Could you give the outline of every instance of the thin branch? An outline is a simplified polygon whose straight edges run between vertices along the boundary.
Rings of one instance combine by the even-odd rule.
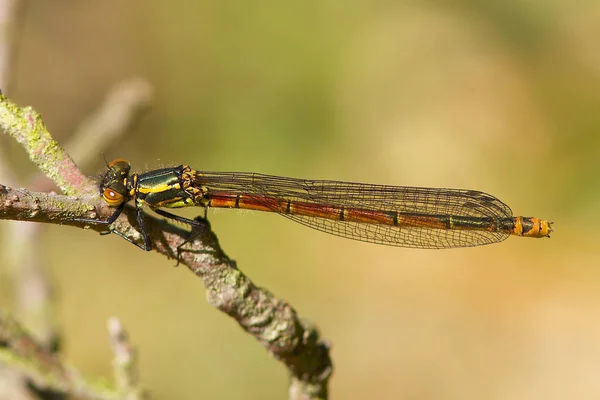
[[[192,250],[182,252],[181,262],[204,281],[207,291],[207,298],[210,303],[236,320],[245,331],[255,337],[270,353],[287,367],[291,376],[290,396],[294,399],[307,399],[328,398],[327,384],[332,372],[332,366],[328,344],[321,339],[316,328],[300,320],[295,311],[287,302],[256,286],[240,271],[219,246],[217,239],[207,223],[184,248]],[[62,223],[82,227],[86,225],[79,222],[71,222],[72,218],[108,218],[114,210],[107,206],[99,197],[97,187],[77,169],[71,159],[51,137],[38,114],[30,108],[21,109],[4,96],[0,96],[0,126],[24,145],[30,157],[68,196],[28,192],[21,189],[0,188],[0,219],[15,219],[40,222]],[[172,258],[188,235],[186,231],[151,216],[146,216],[147,229],[154,249],[162,254]],[[130,208],[113,223],[112,229],[133,240],[140,240],[140,235],[127,218],[133,216]],[[106,226],[94,225],[89,228],[99,231],[105,230]]]

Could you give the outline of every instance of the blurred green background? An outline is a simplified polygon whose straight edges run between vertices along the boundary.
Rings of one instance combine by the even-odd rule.
[[[50,130],[63,143],[100,103],[113,83],[135,75],[147,78],[155,87],[154,106],[130,134],[101,155],[89,174],[101,173],[105,158],[128,158],[139,171],[184,163],[203,170],[239,170],[297,177],[404,185],[472,188],[494,194],[512,207],[516,215],[532,215],[554,221],[555,233],[550,240],[511,238],[500,244],[469,249],[429,251],[390,248],[345,240],[314,231],[275,215],[214,209],[208,215],[224,249],[255,283],[290,301],[301,315],[315,322],[331,344],[335,369],[331,384],[332,399],[597,399],[600,392],[600,252],[598,248],[600,147],[600,3],[591,1],[364,1],[244,2],[135,0],[126,2],[36,2],[28,5],[10,97],[41,112]],[[58,295],[66,361],[89,377],[111,376],[111,355],[105,328],[108,317],[118,315],[140,352],[141,379],[158,399],[285,399],[288,380],[284,368],[234,322],[205,303],[203,284],[191,272],[156,254],[143,252],[115,236],[103,237],[74,228],[50,226],[40,240]],[[11,163],[20,176],[36,171],[16,144],[12,144]]]

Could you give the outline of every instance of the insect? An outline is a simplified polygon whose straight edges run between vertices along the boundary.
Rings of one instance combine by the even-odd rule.
[[[163,209],[191,206],[244,209],[277,213],[299,223],[327,233],[364,242],[412,248],[437,249],[478,246],[500,242],[511,235],[537,238],[548,237],[552,231],[551,222],[533,217],[514,216],[510,208],[494,196],[476,190],[378,185],[336,181],[299,179],[252,173],[199,171],[185,165],[154,170],[139,174],[130,172],[131,166],[126,160],[118,159],[111,162],[100,186],[104,201],[117,209],[108,220],[80,220],[84,222],[110,224],[115,221],[130,200],[134,200],[138,227],[143,239],[142,244],[126,239],[147,251],[153,248],[145,227],[143,210],[145,206],[161,215],[194,226],[196,221],[172,214]]]

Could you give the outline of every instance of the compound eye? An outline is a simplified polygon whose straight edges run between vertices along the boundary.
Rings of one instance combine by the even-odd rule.
[[[123,195],[110,188],[105,188],[103,192],[103,197],[106,202],[111,206],[118,206],[123,203],[124,199]]]

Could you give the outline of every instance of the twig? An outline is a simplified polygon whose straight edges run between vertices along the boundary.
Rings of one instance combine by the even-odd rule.
[[[300,320],[295,311],[287,302],[256,286],[236,267],[235,262],[228,258],[219,245],[216,237],[206,224],[206,229],[202,230],[186,247],[193,250],[183,252],[181,262],[202,279],[207,289],[207,297],[210,303],[236,320],[245,331],[253,336],[276,358],[285,364],[291,375],[290,397],[294,399],[328,398],[327,384],[332,371],[328,344],[323,341],[314,327]],[[82,227],[86,224],[68,221],[95,210],[99,218],[107,218],[114,211],[99,199],[97,188],[79,171],[70,158],[50,136],[37,113],[30,108],[21,109],[4,96],[0,96],[0,126],[22,143],[30,157],[68,196],[49,195],[5,188],[0,195],[0,217],[42,222],[65,223]],[[146,221],[153,248],[170,258],[175,256],[177,247],[185,241],[187,232],[148,215]],[[128,209],[112,226],[116,231],[133,240],[139,240],[139,234],[127,220]],[[90,228],[100,231],[107,228],[96,225]],[[94,214],[84,216],[93,219]]]

